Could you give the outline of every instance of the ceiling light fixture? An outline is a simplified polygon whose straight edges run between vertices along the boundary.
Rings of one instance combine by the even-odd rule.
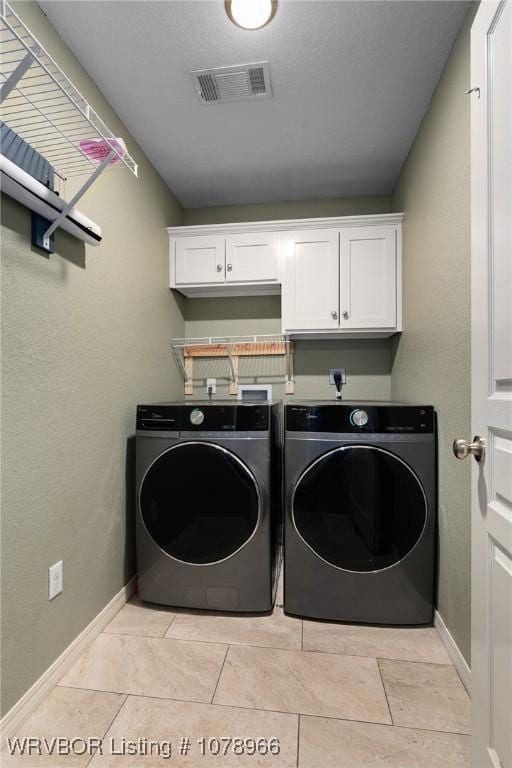
[[[225,0],[225,7],[227,14],[232,22],[236,25],[247,30],[253,30],[260,29],[265,26],[271,21],[275,14],[277,9],[277,0]]]

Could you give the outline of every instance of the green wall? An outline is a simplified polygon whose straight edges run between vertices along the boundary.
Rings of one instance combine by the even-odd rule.
[[[134,574],[132,470],[135,405],[140,401],[180,397],[182,385],[168,348],[170,336],[184,334],[183,317],[168,287],[168,240],[164,227],[182,223],[182,209],[34,2],[15,3],[19,14],[115,132],[126,139],[131,152],[140,164],[139,180],[120,168],[103,174],[78,206],[103,228],[104,241],[95,249],[59,231],[56,235],[56,253],[48,258],[30,246],[30,212],[8,197],[2,198],[2,347],[3,354],[2,423],[2,612],[2,713],[10,708]],[[64,593],[48,602],[48,566],[63,559]]]
[[[464,93],[470,86],[470,27],[475,10],[471,9],[458,38],[401,174],[393,196],[393,210],[404,211],[404,333],[394,341],[391,392],[393,398],[428,402],[436,405],[439,421],[439,562],[438,610],[468,662],[470,658],[470,467],[468,462],[459,462],[453,457],[451,446],[454,437],[470,437],[470,98]]]
[[[296,341],[295,361],[296,398],[334,399],[336,389],[328,384],[328,370],[332,367],[346,367],[348,380],[342,395],[348,399],[390,399],[391,339],[374,340],[330,341]],[[281,333],[281,309],[279,296],[260,297],[193,299],[184,300],[186,337]],[[261,204],[184,210],[184,224],[202,224],[352,215],[391,212],[391,199],[386,197],[356,197],[269,204]],[[285,397],[284,387],[285,367],[282,358],[241,358],[240,365],[240,383],[272,383],[274,399]],[[202,360],[194,362],[194,399],[205,398],[207,377],[217,377],[217,398],[228,397],[228,365],[226,360]]]
[[[330,367],[345,367],[347,371],[347,384],[343,391],[345,398],[390,399],[391,340],[314,341],[295,341],[295,399],[327,399],[335,397],[335,388],[328,385],[328,371]],[[281,332],[280,307],[280,296],[259,297],[195,299],[188,299],[184,310],[187,337],[218,335],[268,334]],[[274,399],[284,399],[285,364],[284,358],[278,357],[240,358],[239,379],[242,384],[271,384]],[[216,399],[229,398],[228,381],[229,367],[226,359],[208,360],[194,360],[194,399],[205,398],[207,377],[215,377],[217,381]]]
[[[311,218],[386,213],[391,211],[391,196],[375,196],[373,197],[344,197],[321,200],[287,201],[279,203],[269,203],[189,209],[184,209],[184,225],[210,224],[302,218]]]

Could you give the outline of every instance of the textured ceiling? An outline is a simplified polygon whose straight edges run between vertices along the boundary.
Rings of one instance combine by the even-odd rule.
[[[329,0],[280,0],[275,19],[261,31],[245,31],[234,26],[226,16],[223,0],[127,1],[40,0],[40,6],[94,80],[174,193],[185,207],[390,193],[430,100],[468,6],[467,2],[381,2]],[[190,70],[260,61],[269,59],[274,97],[254,102],[200,105],[188,74]]]

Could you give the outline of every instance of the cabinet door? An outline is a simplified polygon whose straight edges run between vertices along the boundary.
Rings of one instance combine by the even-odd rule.
[[[274,233],[266,233],[259,232],[252,234],[230,235],[226,237],[226,282],[254,282],[279,281],[278,256],[276,245],[276,239]]]
[[[396,228],[392,226],[369,226],[365,227],[349,228],[340,232],[340,329],[350,329],[393,328],[397,326],[397,241]]]
[[[221,236],[199,236],[197,237],[189,237],[177,238],[175,242],[175,285],[189,285],[225,282],[225,238]]]
[[[291,330],[339,329],[339,235],[337,230],[307,230],[297,232],[287,233],[284,240],[285,275],[283,285],[283,330]]]

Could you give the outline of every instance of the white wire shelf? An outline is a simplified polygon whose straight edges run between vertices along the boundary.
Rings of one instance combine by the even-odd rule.
[[[83,139],[103,139],[119,159],[119,163],[107,165],[109,169],[125,167],[137,177],[137,164],[128,153],[123,153],[117,144],[112,141],[114,134],[92,108],[56,63],[5,0],[0,0],[0,78],[2,107],[0,116],[2,121],[48,161],[61,179],[92,173],[99,165],[80,150],[79,141]]]
[[[230,394],[238,394],[238,357],[281,355],[286,358],[286,393],[294,394],[293,360],[294,344],[287,335],[279,334],[266,334],[261,335],[227,336],[191,338],[174,338],[171,342],[172,351],[177,364],[183,376],[185,389],[185,394],[193,394],[193,358],[215,358],[224,357],[228,359],[230,368]]]

